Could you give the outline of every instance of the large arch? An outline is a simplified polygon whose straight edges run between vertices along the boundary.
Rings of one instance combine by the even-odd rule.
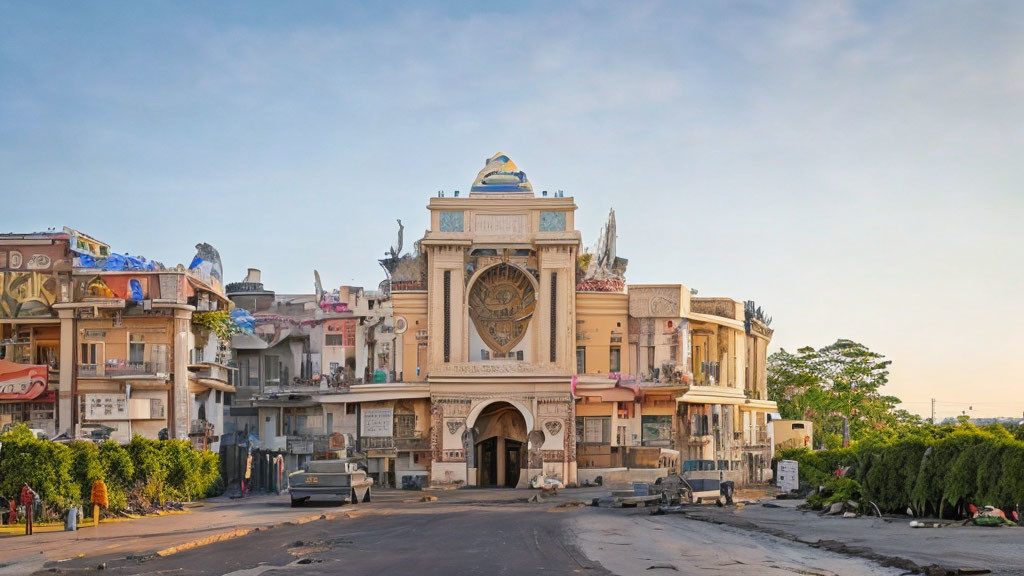
[[[466,428],[472,428],[476,423],[476,421],[482,411],[490,405],[501,402],[509,404],[517,408],[524,418],[526,425],[527,433],[535,429],[533,416],[530,410],[521,402],[517,400],[507,399],[491,399],[480,402],[472,408],[466,420]]]
[[[530,447],[531,433],[534,421],[531,413],[521,402],[496,399],[479,402],[467,419],[467,431],[463,438],[467,453],[467,479],[471,485],[516,488],[526,487],[531,473],[529,465],[531,452]]]

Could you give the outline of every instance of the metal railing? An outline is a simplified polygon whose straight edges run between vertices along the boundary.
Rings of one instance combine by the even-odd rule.
[[[363,437],[359,439],[360,451],[365,451],[369,449],[389,449],[395,447],[394,437]]]
[[[142,362],[130,363],[114,364],[104,366],[104,374],[111,377],[120,376],[153,375],[157,374],[160,364],[149,362]]]
[[[98,364],[79,364],[77,367],[77,373],[78,377],[91,377],[100,376],[102,372]]]

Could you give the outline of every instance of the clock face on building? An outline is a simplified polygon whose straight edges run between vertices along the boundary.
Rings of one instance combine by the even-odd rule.
[[[517,345],[523,338],[536,305],[536,293],[532,282],[525,272],[512,265],[500,264],[484,271],[471,287],[469,295],[469,314],[484,343],[497,355],[505,355]]]

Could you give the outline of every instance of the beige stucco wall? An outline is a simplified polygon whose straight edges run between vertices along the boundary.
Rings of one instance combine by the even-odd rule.
[[[602,374],[610,372],[610,350],[616,346],[620,352],[620,366],[618,372],[627,373],[631,365],[630,350],[628,343],[628,295],[624,293],[608,293],[576,292],[576,348],[585,347],[586,374]]]

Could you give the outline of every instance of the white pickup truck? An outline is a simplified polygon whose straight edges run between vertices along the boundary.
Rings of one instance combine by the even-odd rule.
[[[293,472],[287,477],[292,507],[299,506],[312,498],[327,497],[339,497],[342,502],[354,504],[361,502],[370,502],[373,478],[368,478],[365,471],[358,468],[354,462],[346,459],[337,459],[333,460],[316,460],[306,463],[306,470]]]

